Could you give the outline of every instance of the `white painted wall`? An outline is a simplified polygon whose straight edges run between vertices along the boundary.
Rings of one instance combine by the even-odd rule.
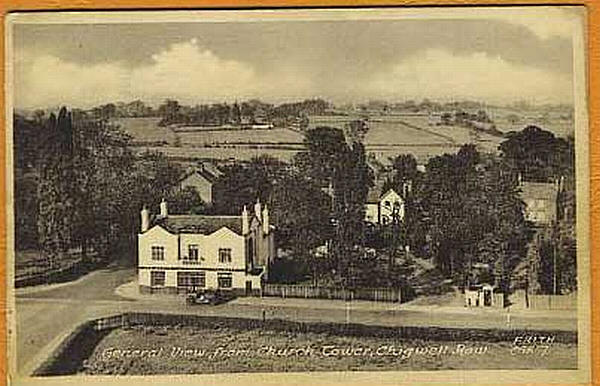
[[[394,191],[395,190],[391,190],[382,196],[380,201],[381,221],[383,221],[384,216],[387,220],[387,223],[391,222],[393,218],[393,211],[395,206],[399,207],[398,208],[398,215],[401,221],[403,220],[405,211],[404,205],[404,201],[401,196]],[[389,203],[389,205],[385,204]]]
[[[367,203],[365,206],[365,219],[366,221],[374,224],[378,223],[379,219],[379,208],[378,204],[374,203]]]
[[[245,275],[246,263],[245,237],[237,234],[228,228],[224,227],[209,235],[193,234],[187,234],[173,235],[159,226],[155,226],[148,231],[138,236],[139,262],[138,279],[140,285],[151,286],[151,271],[165,269],[165,287],[177,287],[177,268],[188,270],[192,269],[205,272],[206,288],[218,288],[217,272],[232,272],[232,288],[245,288],[247,279],[252,281],[252,287],[256,289],[261,288],[260,276]],[[187,256],[189,244],[198,244],[199,254],[199,264],[192,264],[182,259],[178,259],[178,251],[181,247],[181,256]],[[262,254],[268,255],[269,251],[274,251],[273,233],[266,238],[258,242]],[[165,246],[165,261],[152,260],[152,246]],[[219,259],[219,248],[230,248],[232,261],[228,263],[222,263]],[[261,230],[260,224],[254,229]],[[144,269],[143,267],[153,267]]]
[[[138,246],[139,266],[155,266],[159,267],[164,266],[172,266],[178,264],[178,236],[170,233],[159,226],[155,226],[143,234],[138,234]],[[162,261],[156,260],[152,260],[152,246],[164,246],[165,250],[165,259]]]
[[[182,181],[180,184],[181,188],[190,187],[194,188],[198,193],[202,199],[206,203],[212,203],[212,188],[213,184],[209,181],[197,173],[193,173]]]
[[[245,269],[245,252],[244,237],[239,235],[227,228],[224,227],[209,235],[189,234],[180,234],[182,255],[187,255],[189,244],[197,244],[199,248],[199,255],[201,259],[199,266],[203,268],[232,269]],[[232,263],[223,263],[219,262],[219,248],[231,248]],[[183,266],[182,261],[176,265]],[[190,266],[188,263],[184,266]]]

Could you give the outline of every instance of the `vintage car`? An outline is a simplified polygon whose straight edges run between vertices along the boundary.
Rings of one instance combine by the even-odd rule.
[[[197,305],[201,304],[216,305],[224,303],[230,301],[235,297],[231,293],[217,290],[206,290],[204,291],[193,292],[187,295],[186,302],[189,305]]]

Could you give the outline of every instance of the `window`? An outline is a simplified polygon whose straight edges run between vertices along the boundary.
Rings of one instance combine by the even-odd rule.
[[[218,287],[221,288],[232,288],[232,273],[228,272],[219,272],[217,273]]]
[[[194,261],[198,261],[199,257],[199,252],[198,245],[194,244],[190,244],[189,246],[188,244],[188,251],[187,260]]]
[[[151,286],[153,287],[158,286],[156,287],[161,287],[165,285],[165,271],[151,271]]]
[[[219,262],[222,263],[231,263],[232,259],[231,254],[231,248],[219,248]]]
[[[186,272],[177,272],[177,287],[205,287],[206,280],[205,279],[205,272],[201,271],[190,271]]]
[[[247,247],[248,259],[250,262],[254,261],[254,241],[252,238],[248,238],[250,239],[247,239]]]
[[[151,248],[152,256],[152,260],[160,260],[160,261],[164,260],[165,254],[165,250],[164,246],[152,246]]]
[[[384,204],[386,208],[389,208],[391,206],[390,201],[385,201]]]

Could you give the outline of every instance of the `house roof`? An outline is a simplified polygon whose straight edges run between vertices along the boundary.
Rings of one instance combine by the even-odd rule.
[[[210,234],[224,227],[225,227],[239,234],[242,233],[242,216],[217,216],[195,215],[168,215],[170,216],[156,218],[153,225],[160,225],[168,231],[172,233]]]
[[[213,175],[213,176],[218,177],[222,176],[224,173],[220,170],[219,170],[217,166],[211,162],[202,162],[202,164],[201,169],[202,169],[208,172]]]
[[[552,183],[523,182],[521,186],[521,196],[524,200],[531,199],[556,200],[558,192],[558,188],[556,184]]]
[[[374,186],[369,189],[367,196],[367,203],[379,203],[381,196],[382,196],[384,181],[375,181],[375,182]]]
[[[387,196],[391,194],[394,194],[402,199],[400,196],[394,189],[390,188],[384,193],[380,195],[381,200],[382,199]]]
[[[384,192],[383,189],[384,182],[378,182],[380,183],[376,183],[373,187],[369,189],[367,196],[367,203],[378,203],[380,202],[382,198],[386,196],[392,192],[399,196],[399,195],[394,189],[390,188]]]
[[[202,167],[196,168],[189,172],[185,174],[181,181],[183,182],[191,176],[196,175],[200,176],[206,180],[211,183],[215,183],[217,180],[223,173],[216,168],[212,165],[206,164],[202,164]]]
[[[194,176],[198,176],[203,179],[207,181],[209,182],[207,183],[213,184],[217,179],[217,177],[208,172],[201,170],[194,170],[184,175],[184,177],[180,180],[180,184],[185,182],[187,180]]]

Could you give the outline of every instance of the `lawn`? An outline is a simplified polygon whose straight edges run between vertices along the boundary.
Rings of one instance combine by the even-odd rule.
[[[377,336],[346,336],[326,333],[291,331],[279,331],[256,328],[243,329],[215,324],[214,328],[200,327],[144,327],[140,326],[114,330],[102,339],[83,366],[82,373],[94,375],[109,374],[149,375],[156,374],[191,374],[245,372],[341,371],[368,371],[429,370],[460,369],[573,369],[577,367],[577,356],[576,343],[553,343],[547,348],[538,347],[528,351],[514,348],[513,342],[489,342],[467,341],[444,342]]]
[[[170,129],[158,126],[158,118],[122,118],[114,121],[132,136],[138,150],[154,150],[162,152],[168,156],[183,159],[248,159],[265,154],[289,161],[298,151],[302,150],[303,135],[295,131],[282,128],[267,130],[206,130],[175,133]],[[495,152],[503,139],[457,126],[431,125],[428,116],[395,114],[397,115],[374,115],[370,117],[370,129],[365,138],[366,149],[382,161],[400,154],[410,153],[415,155],[420,162],[426,162],[430,157],[447,153],[455,153],[463,143],[477,143],[483,151]],[[309,116],[309,127],[330,126],[341,128],[350,121],[361,118],[358,114],[347,116]],[[533,119],[524,117],[522,123],[510,125],[503,114],[497,113],[494,118],[500,131],[520,130],[527,124],[538,123]],[[572,131],[571,122],[552,117],[549,122],[540,125],[558,133]]]
[[[230,159],[247,160],[263,155],[269,155],[285,161],[290,161],[299,150],[293,150],[286,146],[279,147],[275,145],[269,147],[261,146],[254,146],[228,145],[216,147],[210,147],[190,146],[186,145],[185,147],[163,146],[158,147],[146,146],[139,146],[133,149],[141,153],[148,150],[160,152],[164,153],[167,157],[184,160],[203,159],[217,159],[226,160]]]
[[[297,132],[282,128],[278,129],[246,130],[203,130],[178,133],[183,146],[189,144],[197,146],[202,146],[215,144],[242,143],[268,144],[289,143],[302,144],[304,136]],[[192,129],[192,127],[188,127],[185,129]]]
[[[157,126],[161,118],[147,117],[149,118],[119,118],[114,120],[114,123],[118,125],[123,131],[132,136],[134,143],[142,143],[165,142],[173,145],[176,141],[176,134],[166,127]]]

